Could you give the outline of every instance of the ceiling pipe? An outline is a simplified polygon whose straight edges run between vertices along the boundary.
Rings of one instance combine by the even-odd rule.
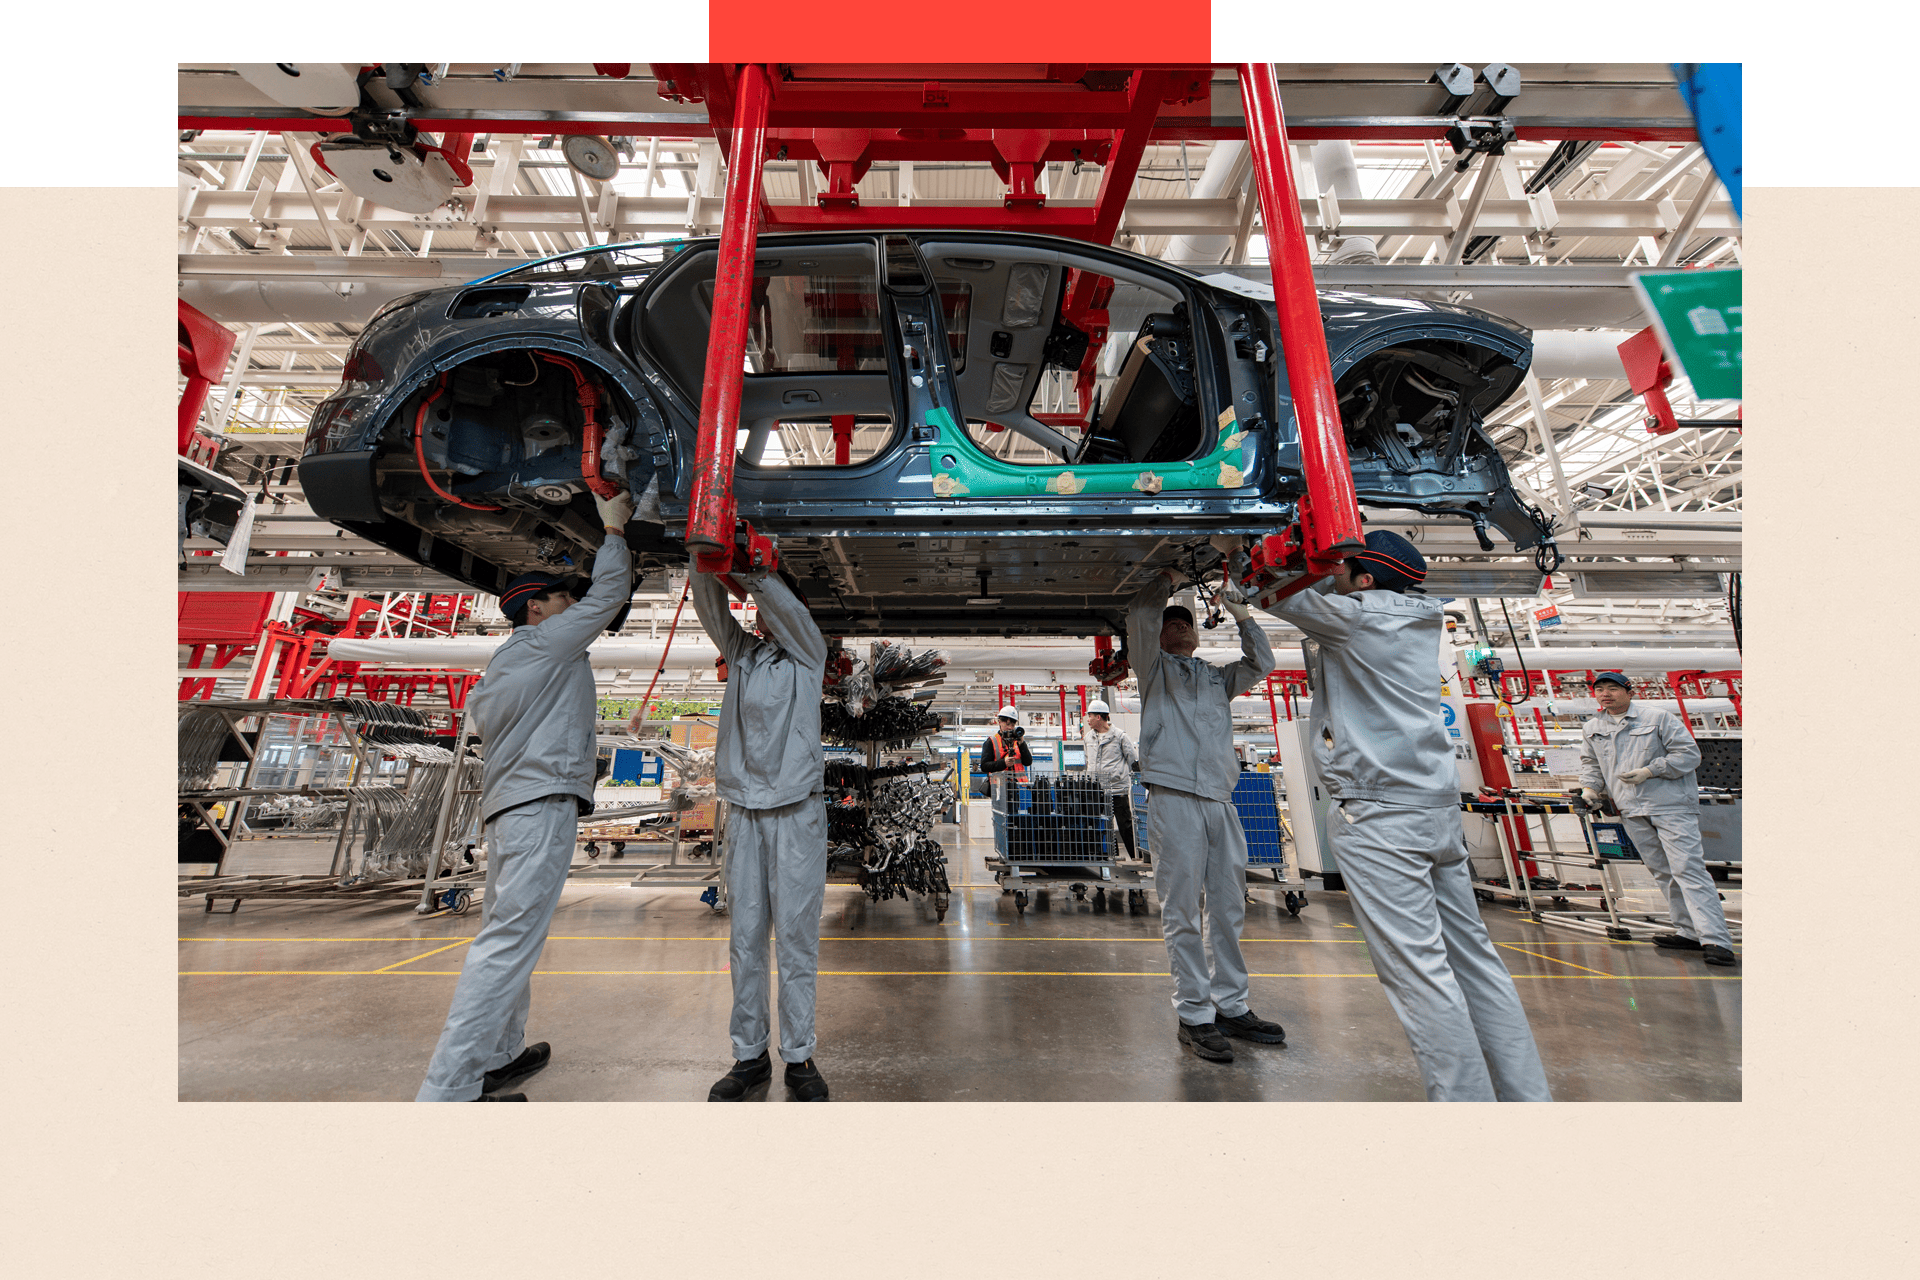
[[[1245,140],[1225,140],[1214,143],[1200,177],[1194,183],[1191,199],[1215,199],[1237,194],[1245,184],[1251,171],[1251,158]],[[1176,236],[1169,240],[1163,255],[1165,261],[1186,264],[1220,265],[1234,246],[1234,235]]]
[[[1319,192],[1331,191],[1337,201],[1359,201],[1363,196],[1353,144],[1345,140],[1325,140],[1314,143],[1312,157],[1316,187]],[[1380,261],[1376,240],[1369,236],[1351,236],[1338,239],[1328,260],[1328,265],[1374,265]]]

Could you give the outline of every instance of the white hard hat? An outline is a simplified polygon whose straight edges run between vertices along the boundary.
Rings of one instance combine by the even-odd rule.
[[[1087,709],[1087,714],[1099,714],[1104,716],[1111,715],[1108,706],[1104,701],[1097,700],[1088,704]]]
[[[1005,718],[1018,721],[1018,716],[1017,709],[1011,705],[1001,707],[997,714],[997,718]]]

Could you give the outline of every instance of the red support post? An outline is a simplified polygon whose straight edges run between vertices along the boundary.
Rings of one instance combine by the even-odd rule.
[[[849,414],[831,415],[830,420],[835,452],[834,461],[837,466],[849,466],[852,439],[855,427],[855,415]]]
[[[700,570],[719,574],[731,566],[737,510],[731,489],[749,312],[752,301],[755,251],[762,190],[764,151],[772,89],[767,68],[760,64],[742,64],[733,112],[733,133],[715,285],[686,542]]]
[[[1348,555],[1364,547],[1364,540],[1294,176],[1274,65],[1241,63],[1238,68],[1257,187],[1266,235],[1290,392],[1299,432],[1302,462],[1308,488],[1299,505],[1306,576],[1288,585],[1287,595],[1330,573]]]
[[[211,387],[224,376],[226,362],[235,344],[235,335],[230,330],[184,301],[178,301],[178,359],[181,372],[187,375],[187,385],[183,391],[178,410],[178,454],[187,455],[192,445],[199,417]]]

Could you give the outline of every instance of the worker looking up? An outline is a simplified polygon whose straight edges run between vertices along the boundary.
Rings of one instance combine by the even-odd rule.
[[[1602,712],[1583,724],[1581,755],[1582,794],[1590,804],[1599,805],[1602,790],[1613,798],[1627,834],[1669,905],[1674,932],[1653,937],[1654,944],[1663,948],[1702,952],[1706,964],[1726,967],[1737,965],[1719,896],[1705,865],[1699,822],[1696,771],[1702,755],[1690,732],[1676,716],[1662,708],[1635,703],[1630,685],[1620,672],[1602,672],[1594,678],[1594,694]]]
[[[595,497],[606,535],[594,561],[591,588],[577,601],[564,580],[544,573],[523,574],[510,582],[499,603],[515,630],[495,651],[467,701],[472,728],[483,745],[482,809],[488,850],[481,928],[468,947],[447,1019],[416,1101],[526,1101],[525,1095],[497,1090],[544,1067],[552,1054],[546,1041],[524,1047],[524,1029],[530,1006],[530,976],[538,961],[574,854],[579,817],[592,813],[596,762],[596,694],[587,647],[630,600],[632,557],[623,531],[635,508],[629,493],[610,499]]]
[[[725,836],[733,1001],[730,1028],[734,1066],[710,1090],[708,1101],[738,1101],[772,1076],[769,928],[776,940],[779,975],[779,1049],[785,1065],[784,1081],[799,1102],[828,1101],[828,1085],[813,1061],[820,913],[824,896],[828,849],[820,709],[827,645],[794,582],[783,574],[743,567],[737,559],[732,575],[754,598],[763,637],[747,632],[732,616],[727,590],[714,575],[692,569],[692,596],[701,624],[724,658],[725,688],[715,748],[716,794],[730,805]]]
[[[1018,725],[1016,708],[1010,704],[999,709],[996,720],[996,731],[982,743],[977,771],[983,774],[1010,771],[1017,776],[1024,776],[1025,770],[1032,762],[1031,750],[1024,741],[1024,729]]]
[[[1430,1100],[1551,1101],[1550,1094],[1528,1020],[1476,906],[1459,810],[1459,771],[1442,721],[1440,651],[1445,631],[1441,605],[1416,593],[1427,572],[1424,559],[1403,537],[1378,529],[1367,534],[1365,550],[1344,562],[1327,585],[1280,600],[1270,610],[1300,628],[1318,647],[1309,646],[1308,677],[1314,693],[1309,730],[1323,785],[1338,804],[1340,819],[1331,823],[1331,847],[1381,982],[1410,1039]]]
[[[1247,844],[1232,797],[1239,770],[1232,739],[1231,700],[1261,680],[1274,666],[1270,643],[1243,603],[1227,602],[1241,638],[1241,658],[1220,667],[1194,657],[1198,642],[1189,609],[1167,603],[1175,579],[1163,569],[1128,603],[1128,647],[1142,697],[1141,779],[1149,789],[1149,837],[1174,988],[1178,1040],[1209,1061],[1232,1062],[1234,1053],[1225,1036],[1284,1045],[1283,1027],[1257,1017],[1249,1007],[1248,976],[1239,946],[1245,912]],[[1201,910],[1204,895],[1209,937],[1203,940]],[[1204,942],[1211,940],[1211,969]]]
[[[1086,771],[1098,781],[1109,800],[1120,838],[1126,846],[1129,857],[1138,859],[1131,802],[1134,771],[1139,767],[1134,745],[1125,733],[1111,726],[1108,704],[1097,700],[1088,705],[1082,736],[1086,757]]]

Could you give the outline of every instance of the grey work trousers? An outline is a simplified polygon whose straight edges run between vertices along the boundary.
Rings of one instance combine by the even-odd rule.
[[[1173,1005],[1180,1020],[1190,1025],[1213,1023],[1217,1012],[1235,1018],[1249,1010],[1249,980],[1240,945],[1246,902],[1247,844],[1237,812],[1230,802],[1211,800],[1155,784],[1148,807],[1149,841],[1174,987]],[[1207,928],[1203,938],[1202,894]]]
[[[484,1073],[512,1062],[524,1049],[524,1029],[530,1005],[530,977],[540,958],[573,855],[578,825],[578,804],[572,795],[554,795],[503,811],[487,824],[488,859],[480,930],[468,948],[447,1019],[416,1101],[468,1101],[480,1098]]]
[[[1677,934],[1707,944],[1731,948],[1731,940],[1716,886],[1705,866],[1703,844],[1696,812],[1677,812],[1621,817],[1621,823],[1649,873],[1668,902],[1671,921]]]
[[[730,927],[729,949],[733,1002],[729,1028],[735,1060],[755,1059],[770,1046],[772,995],[769,970],[769,932],[771,926],[779,972],[780,1057],[788,1063],[802,1063],[812,1056],[816,1047],[815,1018],[820,916],[824,895],[827,853],[826,811],[822,795],[815,794],[791,805],[761,810],[730,806],[725,836]]]
[[[1538,1052],[1511,975],[1493,945],[1474,898],[1458,810],[1347,800],[1339,804],[1340,818],[1330,822],[1332,848],[1379,979],[1410,1040],[1430,1101],[1552,1101]]]

